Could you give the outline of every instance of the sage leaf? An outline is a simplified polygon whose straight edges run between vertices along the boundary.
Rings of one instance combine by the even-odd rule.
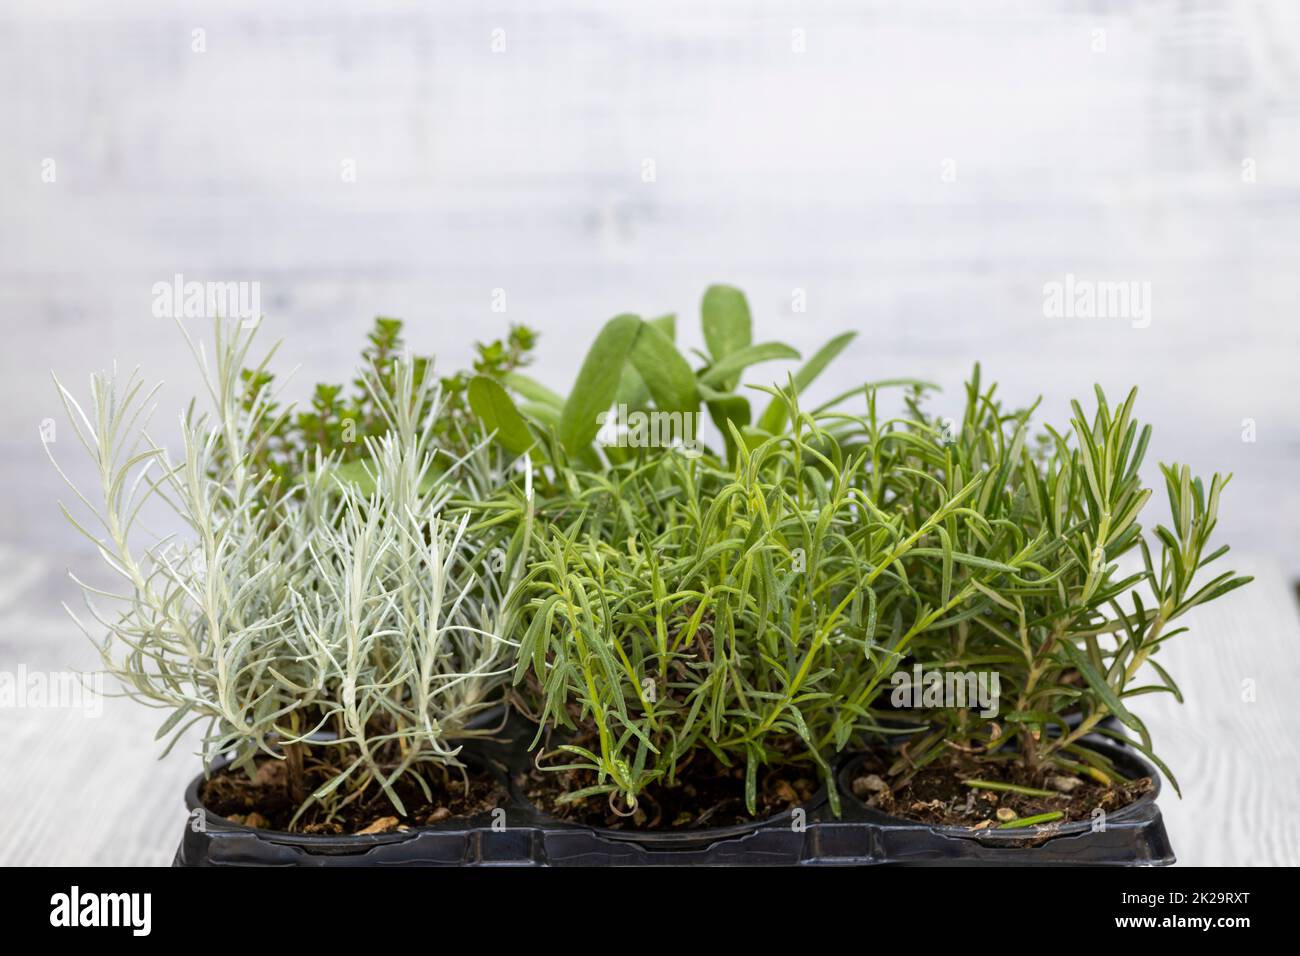
[[[667,334],[651,323],[642,323],[630,353],[631,362],[646,385],[658,408],[665,411],[693,412],[698,410],[699,402],[695,376],[689,364],[681,355]]]
[[[752,321],[749,306],[744,295],[739,289],[725,285],[713,285],[706,290],[702,304],[702,325],[705,342],[714,363],[751,344],[752,340]]]
[[[467,391],[470,407],[487,430],[495,433],[496,440],[508,451],[516,455],[522,454],[532,446],[533,438],[525,420],[516,407],[503,386],[497,380],[479,375],[471,379]]]
[[[788,345],[773,342],[747,346],[731,353],[714,364],[700,376],[700,380],[706,384],[716,388],[727,388],[730,380],[749,366],[768,361],[779,360],[800,359],[800,353]]]
[[[640,318],[631,314],[622,314],[607,322],[593,343],[580,369],[572,391],[565,402],[560,421],[559,436],[562,447],[571,454],[578,454],[589,446],[601,428],[597,416],[607,411],[614,402],[623,368],[643,324]]]

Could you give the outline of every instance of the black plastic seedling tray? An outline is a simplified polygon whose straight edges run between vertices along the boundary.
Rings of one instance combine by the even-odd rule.
[[[1035,865],[1050,864],[1158,866],[1175,862],[1156,801],[1160,779],[1152,767],[1128,747],[1088,740],[1130,777],[1151,777],[1156,786],[1151,793],[1106,818],[1104,830],[1085,822],[1020,830],[973,830],[925,825],[879,813],[854,797],[848,786],[859,758],[848,754],[835,777],[842,803],[840,817],[833,814],[823,791],[803,807],[752,825],[720,829],[652,832],[600,830],[547,817],[527,802],[511,781],[531,762],[523,747],[531,737],[517,734],[512,739],[474,745],[464,756],[500,777],[510,792],[510,803],[493,813],[390,834],[359,836],[325,836],[250,829],[207,812],[199,802],[200,777],[191,782],[184,797],[191,816],[173,864],[180,866],[789,866],[907,864]]]
[[[468,760],[498,775],[511,793],[508,804],[494,812],[433,826],[379,835],[322,836],[252,829],[208,813],[198,800],[202,776],[192,781],[184,795],[190,816],[174,862],[178,866],[617,866],[625,865],[784,866],[901,864],[994,865],[1080,864],[1085,865],[1168,865],[1175,861],[1156,802],[1160,780],[1154,769],[1128,748],[1101,741],[1088,741],[1131,777],[1151,776],[1156,788],[1138,801],[1108,816],[1103,830],[1087,822],[1019,830],[973,830],[926,825],[891,817],[867,807],[848,789],[858,757],[842,759],[834,781],[841,791],[841,815],[834,816],[823,791],[802,807],[752,825],[714,829],[649,832],[603,830],[549,818],[531,806],[512,781],[530,762],[527,734],[515,733],[505,740],[467,746]]]

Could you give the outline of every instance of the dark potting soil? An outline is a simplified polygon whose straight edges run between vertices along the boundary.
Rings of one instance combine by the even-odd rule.
[[[331,835],[385,833],[407,829],[413,826],[438,824],[508,806],[508,791],[496,778],[477,773],[473,768],[466,768],[464,777],[459,770],[425,770],[425,777],[434,800],[427,800],[423,790],[407,775],[392,785],[408,812],[402,816],[377,786],[362,797],[342,807],[336,815],[327,819],[321,807],[312,805],[295,824],[294,832]],[[237,824],[263,829],[287,830],[298,805],[290,796],[285,761],[267,758],[259,761],[253,780],[244,771],[218,770],[200,786],[199,796],[206,809]],[[308,792],[328,779],[328,774],[320,780],[308,780]]]
[[[534,807],[553,817],[593,827],[621,830],[678,831],[749,824],[779,814],[811,800],[821,785],[814,769],[802,767],[780,766],[759,770],[755,816],[749,814],[745,806],[744,793],[745,772],[743,765],[727,769],[712,754],[702,753],[677,768],[676,785],[652,784],[638,795],[636,810],[629,814],[621,802],[616,813],[606,793],[561,804],[560,797],[596,784],[596,774],[589,770],[541,770],[534,768],[516,777],[517,786]]]
[[[1065,815],[1052,822],[1058,825],[1074,821],[1090,821],[1097,807],[1109,814],[1125,807],[1153,789],[1151,777],[1106,785],[1093,779],[1054,768],[1029,769],[1014,762],[976,762],[963,755],[955,753],[923,767],[912,776],[890,783],[887,771],[896,754],[868,753],[849,781],[851,792],[869,806],[894,816],[929,824],[977,829],[996,828],[1014,820],[1059,811]],[[1010,791],[995,791],[965,784],[969,780],[1009,784],[1051,792],[1050,796],[1029,795]]]

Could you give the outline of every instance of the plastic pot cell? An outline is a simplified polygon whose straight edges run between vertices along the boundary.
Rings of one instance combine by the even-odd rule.
[[[202,776],[188,786],[185,802],[191,814],[174,862],[181,866],[384,866],[749,865],[1006,864],[1165,865],[1175,861],[1156,803],[1159,781],[1154,769],[1128,748],[1088,741],[1129,777],[1152,776],[1156,788],[1135,802],[1108,815],[1104,831],[1087,822],[1003,831],[934,826],[892,817],[871,808],[852,795],[848,785],[862,756],[850,755],[839,763],[835,778],[841,792],[842,815],[835,817],[823,791],[800,808],[744,825],[710,829],[659,831],[609,830],[553,819],[536,810],[513,785],[503,807],[469,818],[379,835],[323,836],[267,831],[235,824],[209,813],[198,800]],[[479,746],[475,761],[506,781],[530,760],[523,747],[530,737],[520,735],[510,741]]]
[[[842,855],[850,860],[864,854],[878,857],[878,862],[909,864],[1047,865],[1053,864],[1150,866],[1176,862],[1156,801],[1160,790],[1160,778],[1155,769],[1126,746],[1089,739],[1086,746],[1110,759],[1119,771],[1131,779],[1151,777],[1153,788],[1131,804],[1108,814],[1102,824],[1085,821],[1003,830],[932,825],[889,815],[868,806],[851,793],[850,784],[864,756],[849,757],[842,765],[837,778],[846,808],[841,822],[826,824],[824,853],[828,857]],[[868,848],[861,835],[869,832],[872,842]]]

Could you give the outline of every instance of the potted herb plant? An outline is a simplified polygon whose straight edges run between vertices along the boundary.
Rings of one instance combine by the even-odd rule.
[[[1152,766],[1098,737],[1121,741],[1155,764],[1177,790],[1175,776],[1156,756],[1149,731],[1127,702],[1150,693],[1182,694],[1156,656],[1165,642],[1188,631],[1176,623],[1189,611],[1250,581],[1229,571],[1204,573],[1229,549],[1209,547],[1226,478],[1195,479],[1187,466],[1161,466],[1171,521],[1146,534],[1138,520],[1153,492],[1142,484],[1140,468],[1152,431],[1133,419],[1136,389],[1114,408],[1099,387],[1091,416],[1076,401],[1070,431],[1031,432],[1031,408],[1009,411],[981,384],[978,366],[967,390],[966,408],[958,431],[926,414],[918,397],[909,403],[909,415],[874,437],[877,447],[905,444],[912,467],[897,475],[899,511],[912,517],[933,513],[949,498],[942,482],[978,476],[979,484],[963,514],[936,527],[927,547],[913,549],[891,573],[942,616],[890,652],[908,655],[916,674],[975,677],[994,674],[1001,698],[992,709],[945,700],[917,707],[909,736],[851,761],[840,778],[857,799],[876,810],[933,825],[933,832],[968,837],[991,846],[1038,844],[1064,837],[1073,849],[1104,841],[1106,828],[1159,819],[1153,807],[1160,779]],[[879,685],[866,685],[854,700],[868,702]],[[1134,554],[1141,559],[1122,571],[1124,558]]]
[[[438,383],[411,360],[371,364],[362,378],[367,408],[384,427],[362,439],[365,482],[340,478],[341,455],[311,448],[292,461],[271,440],[285,435],[284,414],[276,418],[263,363],[247,368],[252,334],[218,323],[213,361],[190,342],[204,371],[213,411],[185,413],[178,458],[152,441],[146,429],[151,396],[137,375],[96,374],[84,409],[65,386],[57,386],[81,444],[93,461],[99,485],[92,491],[67,482],[92,519],[63,511],[104,557],[114,583],[101,587],[84,584],[88,614],[105,636],[93,635],[106,671],[117,678],[127,696],[166,712],[157,735],[178,742],[196,725],[207,775],[190,789],[202,806],[194,833],[233,826],[293,849],[327,844],[337,834],[358,834],[362,843],[401,843],[411,828],[489,813],[506,799],[501,783],[484,766],[465,759],[464,742],[488,733],[481,720],[511,668],[513,642],[501,629],[507,591],[528,547],[526,520],[504,535],[466,530],[474,515],[466,502],[486,495],[500,479],[500,464],[483,443],[457,448],[444,425],[446,404]],[[145,522],[169,521],[173,530],[161,536],[145,534]]]
[[[782,343],[753,343],[748,304],[739,290],[717,285],[706,291],[701,312],[708,353],[697,370],[675,349],[675,320],[619,316],[602,329],[567,400],[515,375],[501,385],[477,379],[470,387],[470,403],[509,450],[532,450],[544,467],[536,484],[539,520],[547,526],[523,587],[515,702],[539,723],[534,744],[558,735],[548,769],[519,775],[526,797],[549,814],[628,834],[678,830],[674,843],[712,839],[820,799],[819,781],[830,781],[832,769],[812,742],[812,731],[828,725],[836,695],[826,691],[829,639],[847,624],[859,571],[849,481],[832,488],[820,470],[809,480],[800,463],[832,462],[796,429],[790,442],[773,437],[788,421],[786,397],[773,398],[758,427],[752,427],[748,398],[737,390],[744,369],[763,361],[800,356]],[[836,337],[796,374],[791,395],[808,386],[852,338],[852,333]],[[637,415],[649,431],[592,447],[606,409],[612,406],[635,430]],[[691,419],[705,404],[726,440],[716,453],[704,446]],[[668,416],[670,428],[656,430],[653,419]],[[508,389],[526,399],[517,410]],[[864,458],[840,465],[860,469]],[[832,590],[841,606],[826,603]]]
[[[802,395],[853,337],[835,337],[781,384],[745,386],[755,365],[800,356],[782,343],[754,343],[748,304],[738,289],[711,286],[701,306],[704,351],[689,359],[676,345],[676,319],[621,315],[602,327],[566,397],[525,375],[536,336],[523,326],[478,349],[473,370],[437,379],[430,360],[406,357],[396,320],[378,320],[351,391],[321,384],[304,411],[278,406],[266,361],[249,363],[251,334],[218,323],[212,368],[198,345],[213,411],[186,413],[178,458],[144,432],[149,397],[137,377],[95,376],[87,408],[58,386],[100,482],[94,493],[73,488],[94,519],[65,512],[105,558],[116,586],[86,586],[104,666],[133,698],[168,711],[159,733],[174,745],[198,725],[205,772],[186,794],[192,817],[177,862],[192,864],[736,863],[1025,862],[1161,863],[1173,860],[1154,802],[1160,763],[1129,699],[1178,688],[1154,657],[1186,612],[1247,582],[1231,573],[1200,576],[1227,548],[1209,549],[1224,478],[1201,484],[1183,467],[1163,468],[1173,519],[1146,536],[1137,520],[1151,494],[1138,473],[1151,432],[1133,421],[1134,394],[1113,409],[1100,392],[1091,418],[1076,404],[1070,431],[1032,428],[1033,407],[1008,411],[974,371],[960,424],[929,413],[930,385],[907,378],[864,384],[808,409]],[[140,515],[161,507],[175,533],[141,541]],[[902,388],[901,412],[881,413],[884,388]],[[719,437],[706,442],[697,422],[706,409]],[[756,419],[749,399],[767,396]]]

